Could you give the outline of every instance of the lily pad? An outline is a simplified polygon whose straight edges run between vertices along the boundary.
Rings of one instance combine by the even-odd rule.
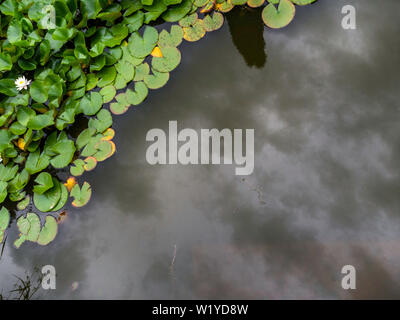
[[[51,158],[50,162],[53,167],[56,168],[60,169],[65,167],[70,164],[73,158],[75,151],[76,151],[74,142],[71,140],[66,139],[68,140],[63,140],[58,142],[54,145],[51,147],[51,151],[55,153],[56,154],[55,156]]]
[[[167,11],[161,16],[165,21],[170,22],[176,22],[178,21],[187,15],[190,11],[192,7],[192,0],[183,0],[183,2],[179,4],[175,5],[169,7]]]
[[[91,118],[89,121],[89,128],[94,128],[97,132],[101,133],[103,132],[112,125],[112,117],[110,113],[107,109],[102,109],[97,113],[96,118]]]
[[[289,0],[280,0],[278,8],[272,3],[268,4],[262,11],[262,17],[264,22],[268,27],[276,29],[285,27],[293,20],[295,13],[295,7],[293,3]]]
[[[157,71],[160,72],[169,72],[175,69],[179,64],[181,60],[181,54],[179,50],[177,48],[173,47],[165,47],[161,48],[161,52],[162,50],[163,57],[153,57],[152,60],[152,69]]]
[[[54,186],[53,187],[42,194],[34,193],[33,201],[36,208],[42,212],[48,212],[52,210],[58,203],[60,199],[61,195],[61,189],[59,181],[55,178],[52,178]]]
[[[199,40],[204,37],[206,33],[206,29],[204,24],[204,20],[198,19],[191,25],[186,27],[183,27],[184,35],[184,39],[190,42],[194,42]]]
[[[137,32],[133,33],[129,41],[129,50],[132,56],[139,58],[143,58],[150,54],[156,44],[158,40],[158,32],[154,27],[146,26],[142,36]]]
[[[224,23],[224,19],[222,14],[218,12],[214,12],[212,15],[210,14],[204,17],[206,18],[203,19],[203,23],[204,29],[208,32],[209,32],[217,30],[222,27],[223,23]]]
[[[10,215],[8,210],[4,207],[2,207],[0,211],[0,244],[3,240],[4,232],[8,227],[10,220]]]
[[[83,97],[80,103],[80,105],[79,110],[86,115],[94,115],[99,111],[103,104],[103,98],[101,94],[97,92],[91,92]]]
[[[21,211],[25,209],[26,209],[30,202],[30,197],[28,194],[26,197],[17,204],[17,209]]]
[[[169,78],[169,73],[159,72],[153,70],[153,74],[151,74],[144,76],[144,82],[150,90],[151,89],[157,89],[162,87],[168,82]]]
[[[38,244],[43,246],[47,245],[54,240],[57,234],[58,230],[58,226],[57,222],[55,218],[51,216],[46,216],[45,223],[39,234],[39,236],[37,242]]]
[[[172,25],[169,33],[167,30],[162,30],[159,35],[159,39],[158,42],[159,46],[163,47],[164,46],[172,46],[176,47],[180,45],[182,41],[183,37],[183,29],[178,25]]]
[[[139,65],[135,68],[135,74],[134,81],[143,81],[144,77],[149,74],[150,70],[148,63],[143,63]]]
[[[37,214],[33,213],[28,213],[26,217],[26,218],[29,222],[30,226],[28,233],[26,235],[26,240],[34,242],[36,242],[38,238],[41,227],[40,219],[39,218]]]
[[[74,176],[81,176],[84,172],[85,171],[83,166],[84,166],[85,163],[84,162],[82,159],[76,159],[73,163],[73,164],[70,168],[70,173]]]
[[[42,194],[54,186],[51,175],[50,174],[46,172],[43,172],[39,174],[35,180],[35,182],[38,184],[34,186],[33,191],[38,194]]]
[[[247,2],[248,6],[253,7],[251,8],[256,8],[262,6],[264,4],[265,0],[248,0]]]
[[[105,160],[113,155],[113,151],[116,149],[113,150],[113,142],[108,140],[101,140],[100,142],[96,144],[95,149],[96,147],[97,151],[93,156],[96,160],[100,162]]]
[[[84,182],[81,189],[78,184],[75,185],[71,191],[70,195],[74,198],[74,200],[71,204],[75,207],[81,207],[87,204],[89,201],[91,197],[92,191],[91,187],[88,182]]]
[[[60,199],[56,206],[51,210],[54,211],[58,211],[62,209],[65,205],[68,199],[68,191],[67,187],[63,184],[60,183],[61,193]]]
[[[111,101],[112,101],[116,94],[116,90],[114,86],[110,85],[105,87],[100,90],[100,93],[103,97],[103,103],[107,103]]]
[[[144,82],[140,81],[139,82],[135,82],[135,89],[133,92],[131,89],[127,89],[126,94],[128,102],[133,105],[138,105],[144,101],[148,94],[148,89]]]
[[[85,162],[84,167],[84,168],[86,171],[90,171],[94,169],[96,167],[97,163],[97,161],[95,157],[88,157],[83,161]]]
[[[115,102],[110,104],[110,110],[113,114],[118,115],[120,115],[124,113],[128,110],[129,107],[124,104],[117,102]]]

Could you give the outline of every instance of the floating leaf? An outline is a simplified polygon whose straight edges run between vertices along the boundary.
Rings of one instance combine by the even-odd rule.
[[[150,68],[148,64],[147,63],[143,63],[139,65],[135,68],[135,74],[134,81],[143,81],[144,77],[149,74],[150,70]]]
[[[96,144],[95,148],[97,149],[96,153],[93,154],[93,157],[98,161],[103,161],[112,156],[115,150],[115,146],[113,142],[108,140],[102,140]]]
[[[97,161],[95,157],[87,157],[84,161],[85,163],[84,168],[86,171],[90,171],[94,169],[96,167],[97,163]]]
[[[177,48],[173,47],[164,47],[161,49],[163,57],[153,57],[152,60],[152,69],[153,69],[159,72],[169,72],[175,69],[179,64],[181,60],[181,54],[179,50]]]
[[[115,135],[115,131],[111,128],[108,128],[103,134],[103,138],[101,139],[106,140],[112,140]]]
[[[127,99],[128,102],[133,105],[138,105],[144,101],[148,94],[148,89],[146,85],[143,82],[139,81],[140,82],[135,82],[135,89],[133,92],[131,89],[127,89],[126,93]]]
[[[168,9],[162,16],[163,19],[168,22],[176,22],[178,21],[187,15],[190,11],[192,7],[192,0],[183,0],[183,2],[179,4],[169,7]]]
[[[28,194],[26,197],[17,204],[17,209],[22,211],[22,210],[26,209],[30,202],[30,197]]]
[[[60,199],[61,195],[61,189],[60,184],[56,178],[52,178],[53,183],[54,185],[53,187],[42,194],[34,193],[33,201],[36,208],[42,212],[48,212],[50,211],[56,206]]]
[[[159,35],[159,39],[158,42],[159,46],[163,47],[166,46],[172,46],[176,47],[180,45],[182,41],[183,37],[183,29],[178,25],[172,25],[171,27],[171,31],[169,32],[165,30],[162,30]]]
[[[61,193],[60,199],[57,204],[52,210],[53,211],[58,211],[64,207],[68,199],[68,197],[69,191],[65,185],[60,183]]]
[[[33,191],[38,194],[42,194],[54,186],[51,175],[50,174],[46,172],[43,172],[39,174],[35,180],[35,182],[38,184],[34,186]]]
[[[47,245],[54,240],[57,234],[58,230],[58,226],[57,222],[55,218],[51,216],[46,216],[45,223],[41,231],[40,231],[37,243],[42,246]]]
[[[203,19],[203,23],[204,29],[208,32],[214,31],[218,29],[223,26],[224,19],[222,14],[218,12],[214,12],[212,15],[208,15]]]
[[[97,92],[91,92],[83,97],[80,103],[80,111],[84,113],[86,115],[93,115],[97,113],[99,111],[103,104],[103,98],[101,94]]]
[[[255,8],[262,6],[264,4],[265,0],[248,0],[247,3],[250,7]]]
[[[128,106],[127,106],[124,104],[117,102],[115,103],[111,103],[110,107],[110,111],[114,114],[116,115],[120,115],[124,113],[128,110]]]
[[[3,206],[0,210],[0,244],[3,240],[4,232],[8,227],[10,220],[10,215],[8,210],[4,207]]]
[[[85,205],[89,202],[92,193],[91,186],[86,182],[84,182],[81,189],[78,184],[75,185],[71,191],[70,195],[74,198],[74,200],[71,204],[75,207],[81,207]]]
[[[169,78],[169,73],[163,73],[153,70],[153,74],[151,74],[144,76],[144,82],[149,89],[157,89],[162,87],[168,82]]]
[[[262,17],[264,22],[268,27],[277,29],[278,28],[282,28],[286,26],[293,20],[295,13],[295,7],[291,1],[287,0],[280,0],[278,8],[272,3],[268,4],[262,11]]]
[[[133,33],[129,41],[129,50],[132,56],[139,58],[143,58],[150,54],[156,44],[158,40],[158,32],[154,27],[146,26],[142,36],[137,32]]]
[[[26,219],[29,223],[29,230],[27,234],[26,235],[26,240],[34,242],[36,242],[38,238],[41,227],[40,219],[39,218],[36,214],[32,213],[28,213],[26,217]],[[22,218],[21,216],[20,220]]]
[[[111,101],[112,101],[116,94],[116,90],[115,87],[110,85],[105,87],[100,90],[100,93],[103,97],[103,103],[107,103]]]

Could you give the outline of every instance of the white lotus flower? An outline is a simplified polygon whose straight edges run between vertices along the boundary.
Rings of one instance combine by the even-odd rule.
[[[15,81],[15,85],[16,85],[18,91],[20,91],[24,89],[27,89],[31,82],[31,80],[27,80],[23,75],[22,77],[20,77]]]

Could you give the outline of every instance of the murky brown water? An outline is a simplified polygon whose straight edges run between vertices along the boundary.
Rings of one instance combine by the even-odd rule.
[[[396,0],[321,0],[313,5],[299,9],[293,23],[287,29],[275,31],[260,27],[255,14],[237,11],[232,13],[224,27],[197,43],[183,45],[182,50],[183,61],[165,88],[151,92],[145,103],[115,120],[117,154],[85,176],[95,191],[88,206],[76,211],[71,208],[55,242],[47,247],[26,244],[18,251],[8,241],[0,264],[0,282],[4,293],[12,287],[13,275],[48,264],[57,268],[57,291],[38,293],[41,298],[164,298],[168,299],[181,298],[400,298],[400,135],[399,118],[400,24],[398,20],[400,2]],[[255,128],[255,172],[243,180],[235,175],[231,166],[150,166],[145,159],[147,131],[153,128],[168,129],[168,120],[177,120],[180,128]],[[354,4],[357,10],[357,30],[347,31],[341,28],[341,9],[344,4]],[[349,263],[357,268],[357,290],[346,291],[341,288],[341,267]],[[236,21],[244,21],[249,31],[241,32]],[[14,226],[9,233],[10,240],[15,238],[16,231]],[[78,290],[70,290],[74,281],[79,283]],[[172,264],[175,247],[177,256]],[[263,52],[262,37],[266,44]]]

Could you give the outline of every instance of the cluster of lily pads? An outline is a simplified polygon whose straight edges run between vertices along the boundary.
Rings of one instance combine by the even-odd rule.
[[[0,5],[0,127],[0,204],[6,201],[15,202],[19,213],[17,224],[20,234],[14,245],[19,248],[25,240],[45,245],[54,239],[57,233],[59,213],[71,196],[73,206],[82,207],[89,201],[92,191],[89,183],[85,182],[80,186],[76,178],[95,168],[98,162],[104,161],[115,153],[116,147],[112,140],[115,134],[112,128],[112,114],[119,115],[144,101],[149,91],[160,88],[166,84],[172,71],[180,64],[181,56],[178,46],[184,41],[197,41],[207,33],[219,29],[224,23],[223,13],[229,11],[236,5],[248,4],[251,8],[264,4],[264,0],[38,0],[3,0]],[[267,0],[271,3],[264,8],[263,15],[266,24],[272,27],[282,26],[294,3],[301,5],[313,2],[305,0]],[[0,243],[10,222],[10,212],[5,206],[0,209]],[[74,137],[69,131],[79,117],[87,118],[87,126]],[[61,169],[70,173],[70,177],[65,181],[61,181],[56,174]],[[27,212],[35,207],[38,213]]]

